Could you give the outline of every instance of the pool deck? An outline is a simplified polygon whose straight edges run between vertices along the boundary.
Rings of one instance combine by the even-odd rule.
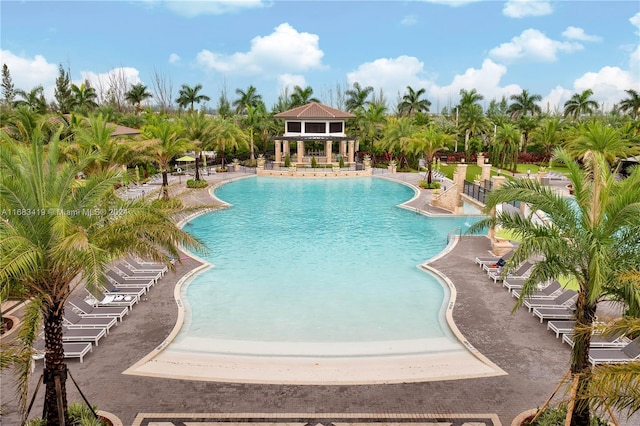
[[[258,422],[265,424],[358,424],[397,424],[410,422],[414,424],[509,425],[517,414],[543,404],[568,368],[569,348],[525,309],[511,313],[515,300],[500,284],[493,283],[474,263],[475,256],[489,254],[489,240],[482,236],[463,236],[453,250],[430,264],[451,280],[458,291],[452,317],[463,336],[483,355],[507,373],[501,376],[439,381],[357,385],[279,385],[182,380],[122,374],[126,370],[160,345],[174,328],[178,315],[174,294],[175,283],[201,263],[186,256],[173,272],[169,272],[132,311],[82,362],[68,360],[69,368],[88,400],[103,410],[114,414],[126,425],[218,424],[236,418],[235,424]],[[1,420],[4,425],[20,424],[15,410],[14,391],[9,375],[4,371],[0,385],[0,400],[8,409]],[[188,205],[211,205],[205,191],[173,189]],[[239,177],[241,172],[207,177],[212,183]],[[69,401],[82,400],[72,383],[67,381]],[[412,183],[410,173],[384,176]],[[37,361],[33,379],[34,385],[42,370],[42,361]],[[32,413],[42,413],[42,399],[38,397]],[[419,197],[427,197],[427,191],[422,191]]]

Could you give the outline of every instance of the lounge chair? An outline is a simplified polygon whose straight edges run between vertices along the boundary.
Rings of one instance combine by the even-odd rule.
[[[153,285],[155,284],[155,280],[151,278],[137,278],[125,277],[119,274],[113,269],[108,269],[104,274],[105,278],[109,281],[113,283],[116,287],[123,288],[137,288],[144,287],[147,291]]]
[[[516,270],[510,273],[503,277],[502,271],[503,272],[502,268],[495,270],[488,271],[489,278],[494,280],[494,282],[508,278],[524,278],[528,277],[530,273],[533,266],[533,263],[526,261],[519,266]]]
[[[91,342],[98,346],[98,340],[105,336],[107,332],[105,328],[75,328],[71,329],[63,325],[63,334],[62,338],[63,342]]]
[[[144,286],[134,286],[120,287],[110,281],[106,281],[102,286],[101,290],[104,294],[111,295],[131,295],[136,297],[139,299],[145,294],[147,293],[147,288]]]
[[[125,263],[130,266],[130,268],[136,271],[157,271],[164,275],[168,271],[168,267],[164,264],[153,262],[147,262],[133,258],[129,257],[122,260]]]
[[[578,293],[574,290],[567,290],[552,298],[545,297],[541,298],[529,297],[524,298],[523,304],[531,311],[536,307],[545,308],[569,308],[574,306]]]
[[[503,286],[507,288],[509,292],[512,292],[516,290],[521,289],[526,281],[527,278],[523,277],[508,277],[503,280]]]
[[[85,288],[86,291],[89,297],[87,302],[95,306],[122,306],[127,307],[130,311],[133,307],[133,305],[139,302],[140,298],[137,294],[120,292],[112,293],[108,293],[104,288],[91,291]]]
[[[81,363],[83,362],[83,359],[86,354],[92,351],[92,344],[88,342],[63,342],[63,349],[65,358],[79,358]],[[33,355],[33,359],[36,360],[43,359],[45,355],[45,345],[43,340],[41,339],[34,344],[34,348],[35,352]]]
[[[150,279],[154,280],[154,285],[162,277],[162,273],[159,271],[141,271],[133,269],[123,261],[118,262],[114,263],[109,267],[122,277],[136,279]]]
[[[86,302],[83,298],[76,296],[69,299],[69,304],[75,308],[82,317],[107,317],[109,318],[114,317],[121,321],[123,320],[124,315],[128,314],[129,311],[128,307],[118,306],[104,307],[96,307]]]
[[[591,335],[590,348],[603,348],[622,347],[626,346],[630,341],[626,338],[625,338],[623,333],[611,334],[604,334],[599,333]],[[575,343],[574,340],[574,333],[568,333],[563,335],[563,342],[569,344],[569,346],[573,347]]]
[[[67,328],[71,329],[94,328],[102,328],[106,329],[106,333],[108,334],[111,327],[117,324],[117,318],[88,318],[82,317],[75,313],[69,310],[66,310],[64,316],[64,324]]]
[[[533,315],[539,317],[541,323],[545,320],[570,320],[575,318],[575,310],[571,308],[559,308],[537,307],[533,309]]]
[[[590,349],[589,360],[593,365],[606,363],[610,364],[617,363],[624,363],[640,359],[640,336],[638,336],[626,345],[626,346],[618,348],[598,348]]]
[[[553,321],[548,321],[547,325],[547,329],[549,329],[555,332],[557,339],[561,333],[562,334],[573,333],[576,323],[576,321],[572,320],[551,320]]]
[[[561,285],[558,280],[554,280],[553,282],[529,295],[528,298],[544,299],[546,298],[551,299],[555,298],[562,289]],[[521,289],[515,289],[511,292],[514,297],[519,298],[521,293]]]

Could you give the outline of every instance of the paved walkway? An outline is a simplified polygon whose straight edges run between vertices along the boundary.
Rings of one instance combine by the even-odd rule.
[[[175,324],[178,312],[173,295],[174,283],[200,263],[187,257],[150,291],[147,299],[136,305],[128,317],[86,357],[84,363],[69,360],[70,371],[91,403],[119,417],[124,424],[162,425],[208,423],[236,417],[238,423],[251,421],[272,424],[370,424],[415,423],[508,425],[519,412],[542,405],[568,368],[569,349],[524,309],[510,314],[515,300],[501,286],[490,281],[474,264],[475,255],[488,253],[489,240],[481,236],[465,236],[452,251],[432,264],[455,284],[458,294],[453,316],[458,328],[471,344],[508,374],[501,376],[475,379],[374,385],[279,385],[206,382],[123,375],[124,371],[163,342]],[[7,425],[18,424],[12,385],[5,372],[1,385],[1,402],[9,408],[2,420]],[[186,190],[175,187],[171,190],[182,195],[188,205],[213,203],[202,198],[203,190]],[[242,176],[236,172],[207,177],[213,183]],[[69,401],[81,400],[72,383],[67,382]],[[33,378],[34,382],[41,375],[42,366],[39,360]],[[41,398],[37,399],[32,413],[41,413]]]

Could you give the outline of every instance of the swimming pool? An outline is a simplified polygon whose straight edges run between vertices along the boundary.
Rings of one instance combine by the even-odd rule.
[[[210,250],[205,259],[214,266],[202,272],[181,288],[186,316],[180,333],[169,346],[169,350],[243,355],[298,356],[364,356],[414,354],[465,350],[445,324],[443,316],[449,291],[436,277],[416,267],[446,247],[446,234],[458,225],[464,229],[479,217],[426,217],[396,206],[414,196],[414,189],[398,183],[376,178],[337,179],[291,179],[256,177],[233,182],[216,189],[216,196],[232,204],[232,208],[204,214],[185,224],[186,230],[206,242]]]

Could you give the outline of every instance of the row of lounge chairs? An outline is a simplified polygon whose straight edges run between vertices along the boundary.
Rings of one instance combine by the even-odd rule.
[[[575,305],[578,295],[575,290],[564,289],[558,281],[541,284],[538,290],[524,299],[523,304],[533,315],[539,318],[541,323],[547,319],[547,328],[555,333],[557,338],[562,337],[563,341],[571,346],[574,344],[573,335],[576,324],[575,317]],[[589,359],[592,364],[617,363],[624,363],[640,359],[640,335],[631,340],[623,334],[610,335],[606,334],[593,334],[591,340]],[[495,283],[501,280],[503,285],[514,297],[519,298],[521,294],[521,290],[533,267],[533,263],[525,262],[515,271],[507,275],[502,273],[502,269],[507,259],[496,257],[477,257],[474,262],[481,267]]]
[[[93,345],[98,346],[100,340],[108,335],[112,327],[123,321],[132,309],[163,276],[168,270],[166,265],[153,262],[147,262],[132,258],[126,258],[112,264],[105,270],[101,288],[75,294],[70,297],[65,307],[63,330],[63,346],[65,358],[78,358],[82,363],[85,356],[92,351]],[[41,338],[34,346],[36,352],[35,359],[44,358],[44,342]]]

